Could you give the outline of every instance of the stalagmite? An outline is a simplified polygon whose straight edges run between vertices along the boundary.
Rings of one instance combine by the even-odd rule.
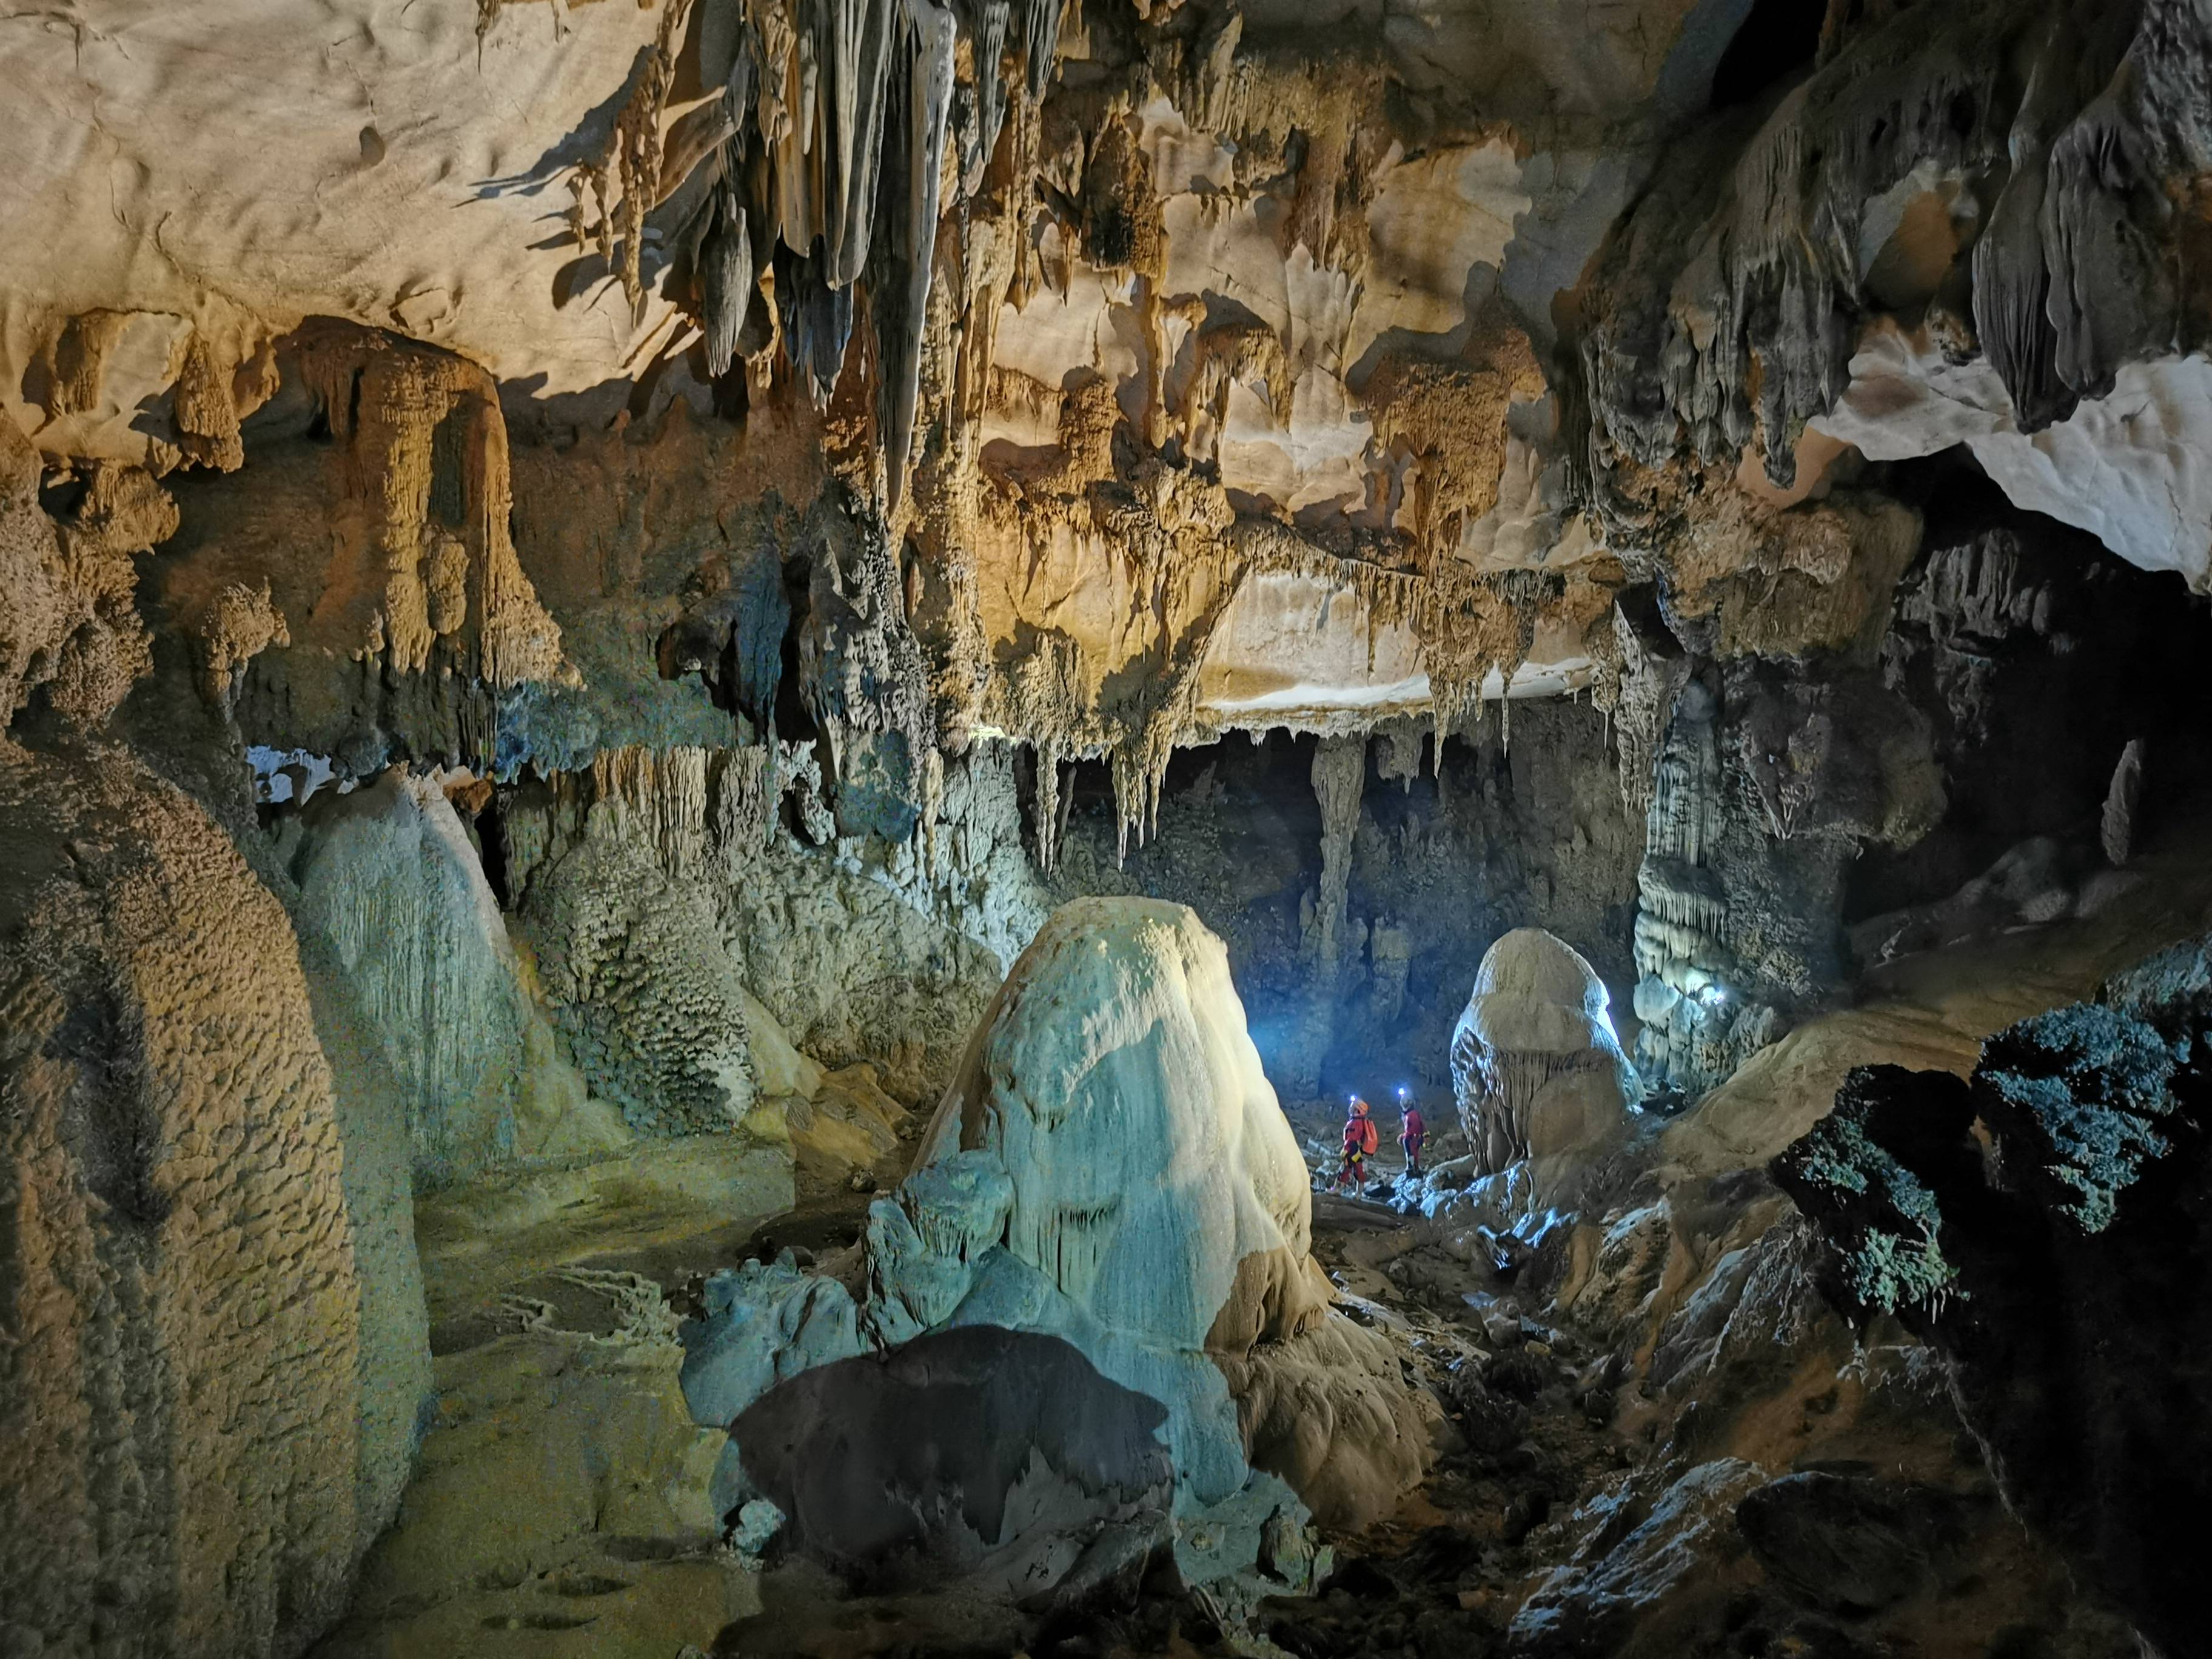
[[[687,1328],[686,1393],[702,1425],[733,1430],[717,1480],[717,1501],[732,1509],[764,1497],[799,1520],[791,1546],[836,1565],[866,1571],[870,1534],[847,1509],[806,1497],[806,1460],[787,1462],[769,1425],[813,1419],[805,1404],[859,1365],[927,1365],[1006,1319],[1021,1333],[1058,1335],[1084,1362],[1048,1386],[1073,1401],[1098,1393],[1095,1375],[1154,1402],[1168,1455],[1166,1507],[1153,1522],[1183,1574],[1233,1607],[1267,1586],[1254,1572],[1271,1516],[1304,1521],[1299,1500],[1340,1525],[1384,1512],[1425,1461],[1423,1406],[1383,1364],[1373,1338],[1331,1310],[1326,1284],[1307,1252],[1310,1203],[1303,1164],[1249,1038],[1221,944],[1184,908],[1146,900],[1089,900],[1063,907],[1024,953],[981,1022],[905,1183],[869,1212],[864,1296],[836,1280],[756,1264],[708,1285],[707,1318]],[[914,1545],[974,1583],[1024,1570],[1045,1586],[1121,1513],[1109,1480],[1069,1480],[1017,1523],[980,1475],[923,1520]],[[838,1413],[834,1440],[850,1449],[935,1431],[890,1401]],[[1043,1362],[1009,1338],[999,1368],[1018,1375]],[[959,1421],[962,1367],[950,1370],[942,1411]],[[973,1455],[948,1444],[935,1461]],[[849,1456],[823,1439],[819,1456]]]
[[[1486,951],[1468,1004],[1454,1032],[1450,1059],[1459,1114],[1481,1173],[1496,1173],[1521,1160],[1592,1152],[1619,1133],[1641,1086],[1613,1030],[1605,988],[1583,957],[1547,932],[1531,928],[1507,933]]]

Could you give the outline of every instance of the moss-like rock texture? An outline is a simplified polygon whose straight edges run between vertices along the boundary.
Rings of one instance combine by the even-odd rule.
[[[1826,1288],[1859,1316],[1890,1311],[1947,1356],[1961,1415],[1985,1443],[2008,1498],[2161,1651],[2191,1651],[2196,1640],[2197,1562],[2176,1518],[2200,1510],[2208,1497],[2205,1391],[2212,1383],[2212,1149],[2204,1133],[2212,1118],[2212,1000],[2203,942],[2171,950],[2111,980],[2097,999],[2022,1021],[1990,1039],[1972,1079],[1879,1066],[1852,1073],[1832,1115],[1776,1159],[1772,1171],[1828,1240]]]

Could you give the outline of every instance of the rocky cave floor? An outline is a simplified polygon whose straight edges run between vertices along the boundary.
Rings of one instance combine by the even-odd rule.
[[[531,1655],[1133,1655],[1276,1651],[1299,1656],[1620,1654],[2117,1656],[2136,1651],[2128,1629],[2077,1597],[2058,1559],[2007,1512],[1976,1441],[1961,1428],[1934,1353],[1885,1319],[1854,1331],[1820,1297],[1812,1233],[1765,1172],[1765,1159],[1826,1111],[1844,1069],[1884,1060],[1964,1070],[1989,1030],[2086,992],[2118,965],[2212,920],[2212,833],[2201,814],[2172,830],[2104,911],[1895,962],[1862,987],[1858,1005],[1809,1024],[1680,1117],[1642,1120],[1629,1144],[1583,1169],[1531,1174],[1510,1234],[1468,1191],[1456,1135],[1439,1135],[1424,1183],[1385,1156],[1367,1194],[1331,1193],[1335,1108],[1316,1101],[1291,1109],[1315,1177],[1314,1249],[1352,1317],[1392,1338],[1406,1376],[1443,1402],[1449,1423],[1430,1476],[1386,1523],[1334,1540],[1316,1595],[1272,1599],[1252,1630],[1227,1629],[1164,1567],[1139,1565],[1079,1606],[1017,1609],[952,1593],[876,1595],[795,1559],[747,1572],[720,1547],[699,1495],[721,1436],[692,1426],[677,1386],[676,1329],[713,1270],[790,1249],[805,1266],[852,1246],[873,1196],[896,1182],[921,1127],[916,1111],[873,1169],[803,1158],[793,1209],[746,1218],[605,1164],[428,1196],[416,1207],[440,1395],[400,1522],[371,1554],[351,1619],[316,1650],[324,1659],[458,1653]]]

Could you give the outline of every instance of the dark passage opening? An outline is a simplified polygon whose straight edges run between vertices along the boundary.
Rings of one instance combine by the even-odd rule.
[[[476,816],[474,824],[481,866],[488,884],[502,912],[512,912],[514,907],[509,890],[507,839],[503,812],[495,790]]]
[[[1755,0],[1753,9],[1723,54],[1715,71],[1711,96],[1711,106],[1717,109],[1749,104],[1781,81],[1812,65],[1816,55],[1826,9],[1821,0]]]

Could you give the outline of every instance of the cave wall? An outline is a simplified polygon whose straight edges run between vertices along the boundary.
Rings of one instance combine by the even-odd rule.
[[[2115,773],[2131,743],[2141,744],[2143,775],[2127,832],[2139,848],[2163,814],[2169,823],[2197,793],[2209,757],[2196,724],[2183,713],[2190,699],[2189,668],[2204,637],[2204,603],[2169,574],[2138,570],[2106,551],[2084,532],[2011,507],[1971,471],[1946,469],[1929,477],[1928,530],[1922,553],[1899,586],[1896,619],[1881,649],[1883,678],[1929,715],[1952,807],[1928,836],[1907,848],[1870,848],[1850,872],[1845,920],[1851,924],[1948,896],[2022,842],[2042,836],[2076,844],[2099,837]]]
[[[1879,1065],[1852,1071],[1827,1117],[1773,1161],[1773,1174],[1802,1207],[1824,1244],[1815,1268],[1824,1293],[1857,1323],[1892,1315],[1948,1359],[1949,1389],[2018,1513],[2054,1540],[2083,1578],[2162,1649],[2185,1652],[2195,1639],[2195,1558],[2166,1521],[2199,1502],[2204,1330],[2206,1029],[2212,980],[2202,939],[2172,947],[2113,975],[2089,1000],[2026,1019],[1990,1038],[1970,1078]]]

